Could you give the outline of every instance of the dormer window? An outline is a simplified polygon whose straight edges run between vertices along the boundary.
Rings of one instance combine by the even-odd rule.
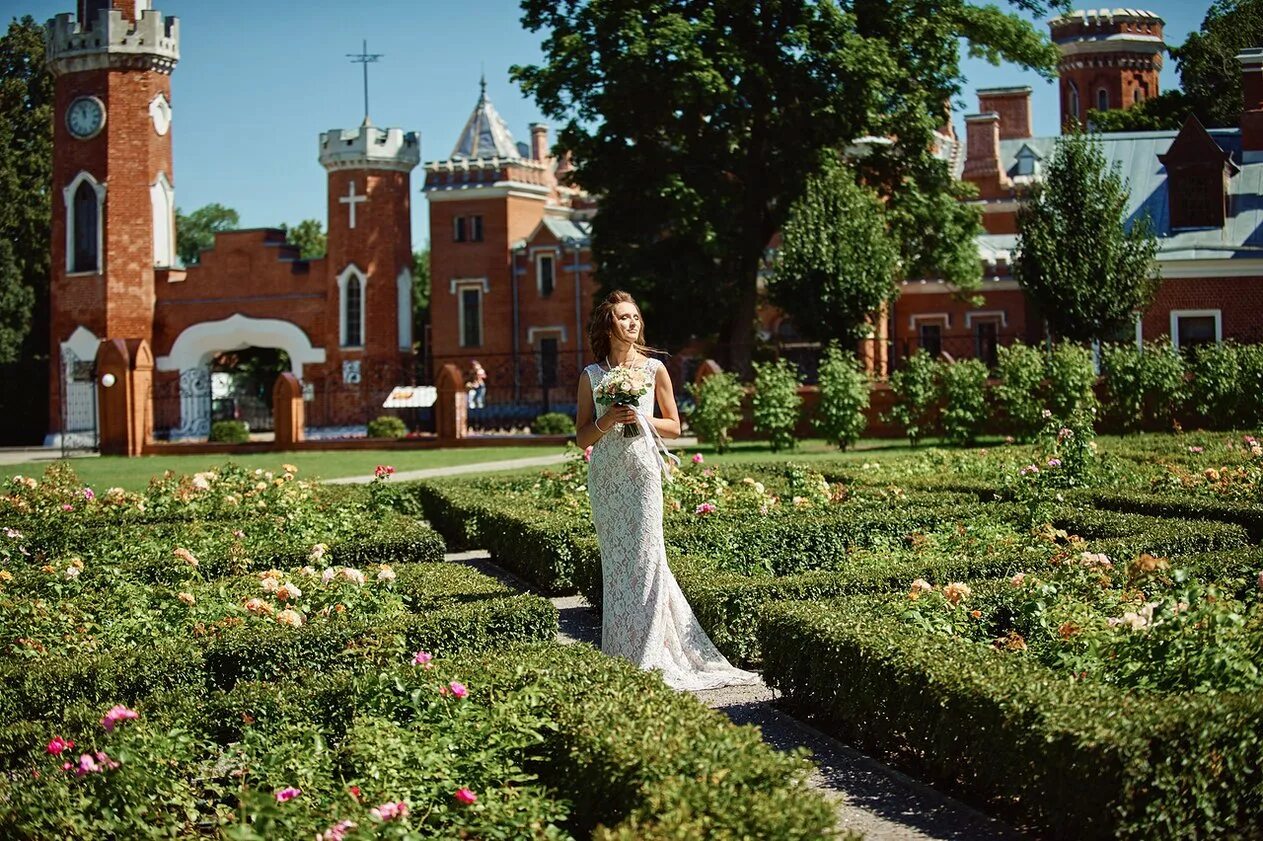
[[[1038,173],[1039,163],[1041,159],[1039,155],[1028,146],[1024,145],[1021,150],[1017,153],[1016,162],[1015,176],[1020,176],[1033,177]]]
[[[1226,221],[1230,178],[1239,172],[1239,168],[1219,146],[1195,117],[1190,117],[1165,153],[1157,156],[1166,170],[1168,210],[1171,229],[1222,228]]]

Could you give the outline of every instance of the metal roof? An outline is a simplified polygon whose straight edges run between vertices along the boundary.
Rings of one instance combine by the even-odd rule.
[[[514,140],[507,125],[490,102],[486,94],[486,83],[485,78],[480,81],[480,94],[479,99],[459,138],[451,155],[451,159],[482,159],[486,158],[515,159],[522,158],[521,147]]]

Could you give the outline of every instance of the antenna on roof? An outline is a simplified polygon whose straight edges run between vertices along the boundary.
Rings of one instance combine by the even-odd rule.
[[[367,72],[368,64],[376,62],[385,54],[367,54],[367,44],[366,39],[363,41],[362,52],[359,54],[345,54],[354,63],[359,63],[363,65],[364,107],[364,115],[363,126],[371,125],[369,117],[368,79]]]

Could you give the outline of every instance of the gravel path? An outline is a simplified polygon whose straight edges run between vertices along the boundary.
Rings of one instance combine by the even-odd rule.
[[[1004,841],[1023,837],[1003,824],[851,748],[774,707],[775,693],[764,685],[749,687],[731,687],[692,693],[706,705],[725,713],[734,723],[758,727],[766,743],[783,751],[801,746],[810,749],[817,767],[808,781],[834,803],[840,829],[862,833],[868,841],[919,841],[923,839],[968,839],[974,841]],[[582,596],[551,597],[560,614],[560,643],[599,645],[600,618]],[[518,590],[529,591],[531,586],[493,563],[485,551],[448,553],[447,560],[466,563]]]

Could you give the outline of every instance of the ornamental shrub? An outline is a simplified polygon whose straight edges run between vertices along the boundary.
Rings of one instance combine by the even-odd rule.
[[[1256,429],[1263,425],[1263,345],[1256,344],[1238,347],[1238,371],[1241,399],[1237,417],[1238,427]]]
[[[1190,390],[1190,407],[1207,427],[1220,429],[1233,428],[1250,428],[1263,421],[1263,400],[1259,399],[1263,391],[1263,346],[1241,346],[1228,342],[1223,344],[1205,345],[1193,349],[1189,366],[1193,374]]]
[[[963,359],[954,362],[941,364],[939,375],[941,393],[944,404],[942,415],[942,426],[948,443],[962,445],[969,444],[976,438],[987,418],[986,388],[988,372],[986,365],[978,359]]]
[[[388,438],[397,439],[406,436],[407,428],[403,420],[395,416],[383,415],[367,423],[367,436],[371,438]]]
[[[569,415],[559,412],[548,412],[538,415],[531,424],[532,433],[538,435],[571,435],[575,433],[575,422]]]
[[[1044,404],[1041,394],[1045,370],[1044,356],[1039,349],[1017,342],[1012,345],[998,347],[996,374],[999,381],[993,390],[996,408],[1003,413],[1005,430],[1021,441],[1031,441],[1039,430],[1043,421],[1041,414]]]
[[[1097,379],[1091,352],[1088,348],[1064,341],[1054,347],[1049,355],[1047,368],[1049,408],[1056,417],[1065,418],[1078,409],[1092,410],[1096,404],[1094,388]]]
[[[799,420],[802,400],[798,392],[802,377],[795,364],[784,358],[770,363],[754,363],[755,377],[753,402],[753,424],[756,431],[767,434],[773,450],[778,451],[783,448],[793,448],[796,443],[794,431]]]
[[[1183,358],[1166,343],[1155,342],[1146,345],[1143,351],[1132,344],[1108,345],[1102,348],[1102,373],[1108,398],[1107,419],[1122,431],[1134,431],[1142,428],[1169,429],[1186,395]]]
[[[912,445],[916,446],[922,437],[933,430],[935,404],[938,396],[937,380],[938,376],[938,367],[933,358],[920,348],[905,361],[905,365],[892,375],[890,381],[895,400],[895,404],[886,418],[903,426]]]
[[[689,425],[701,441],[712,444],[719,453],[725,452],[730,446],[729,430],[738,425],[741,419],[741,408],[745,393],[744,387],[732,373],[719,372],[705,378],[698,384],[690,383],[685,387],[696,403],[689,417]]]
[[[826,440],[844,450],[858,441],[867,424],[866,410],[870,404],[871,384],[870,377],[860,366],[854,353],[842,351],[835,343],[830,343],[823,356],[818,372],[819,398],[814,426]]]
[[[236,420],[221,420],[213,422],[209,435],[209,441],[213,442],[234,443],[245,443],[249,441],[249,433],[248,426],[244,421]]]

